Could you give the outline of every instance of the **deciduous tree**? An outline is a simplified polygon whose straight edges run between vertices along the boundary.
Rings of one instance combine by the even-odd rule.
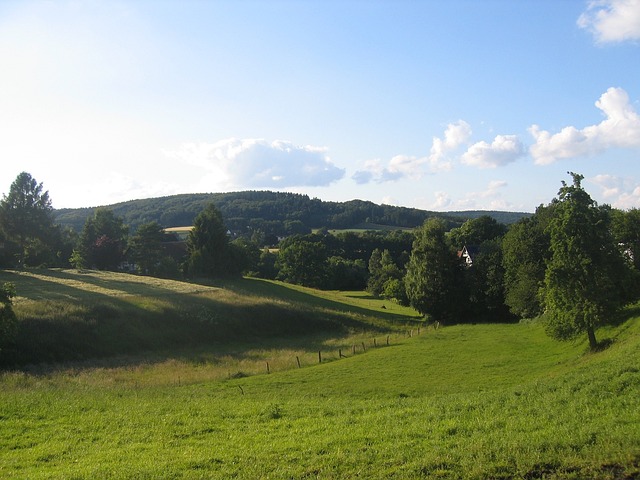
[[[546,228],[550,219],[550,207],[540,206],[533,217],[524,219],[512,225],[503,238],[502,245],[505,274],[505,303],[513,314],[523,318],[532,318],[541,314],[543,310],[542,300],[540,292],[544,283],[546,264],[550,254],[550,239]]]
[[[301,239],[289,242],[285,247],[280,249],[277,264],[279,271],[278,278],[287,282],[315,288],[324,288],[327,277],[328,261],[325,247],[323,243]]]
[[[229,240],[221,213],[215,204],[211,203],[194,219],[194,226],[189,235],[187,244],[189,257],[186,264],[186,270],[189,275],[201,275],[207,277],[219,277],[239,273],[240,270],[235,262],[235,255],[230,255]]]
[[[436,321],[450,321],[456,318],[460,301],[460,293],[456,291],[460,284],[460,265],[456,254],[446,239],[446,224],[443,220],[434,218],[426,221],[421,228],[417,230],[405,278],[405,284],[407,296],[411,305],[422,314],[429,315]]]
[[[607,206],[598,206],[580,184],[584,176],[570,172],[574,183],[570,186],[563,181],[553,210],[554,214],[549,226],[551,257],[545,273],[544,296],[548,332],[554,337],[560,339],[571,339],[583,333],[587,334],[591,349],[597,349],[596,328],[611,317],[629,299],[625,292],[624,282],[629,278],[630,270],[612,236],[610,210]]]
[[[452,245],[460,250],[465,245],[470,246],[477,246],[486,241],[495,239],[503,236],[507,230],[505,225],[499,223],[493,218],[487,215],[483,215],[475,219],[467,220],[461,227],[450,230],[449,237]]]

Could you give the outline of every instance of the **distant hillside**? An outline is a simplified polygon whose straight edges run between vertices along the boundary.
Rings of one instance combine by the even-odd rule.
[[[446,212],[445,214],[451,217],[463,218],[464,220],[473,219],[487,215],[494,218],[498,222],[507,225],[514,223],[525,217],[531,217],[532,213],[519,212],[497,211],[492,211],[476,210],[474,211],[454,211]]]
[[[107,206],[133,230],[142,224],[155,221],[165,227],[192,225],[194,218],[212,201],[222,212],[227,228],[242,234],[252,230],[260,230],[267,234],[283,235],[308,232],[312,229],[325,227],[329,229],[350,229],[366,223],[402,228],[412,228],[420,225],[429,217],[440,217],[448,221],[451,227],[458,226],[468,219],[488,213],[501,223],[512,223],[529,214],[506,212],[454,212],[450,213],[434,212],[411,208],[377,204],[368,201],[354,200],[343,202],[328,202],[300,194],[265,191],[245,191],[228,193],[185,194],[123,202]],[[96,208],[64,209],[55,210],[56,223],[80,231],[88,217],[92,216]]]

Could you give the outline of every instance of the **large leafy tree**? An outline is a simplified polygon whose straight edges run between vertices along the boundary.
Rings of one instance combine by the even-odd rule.
[[[125,251],[127,240],[128,228],[121,217],[116,216],[112,210],[105,208],[99,208],[94,211],[94,216],[87,220],[81,233],[78,244],[72,256],[72,262],[77,268],[88,267],[94,267],[100,270],[116,270],[125,257]]]
[[[445,235],[446,231],[446,223],[440,219],[433,218],[426,221],[421,228],[417,230],[405,278],[406,293],[410,303],[421,314],[428,315],[438,321],[450,321],[456,318],[460,301],[458,289],[460,282],[460,265],[456,253],[451,247]]]
[[[19,266],[23,266],[26,257],[35,250],[39,251],[47,248],[47,242],[53,230],[53,210],[49,196],[48,191],[44,191],[42,183],[38,183],[28,172],[21,172],[10,186],[9,194],[4,196],[0,204],[0,225],[6,238],[17,244],[18,248],[17,258]]]
[[[315,288],[322,288],[326,285],[328,269],[328,261],[325,244],[301,238],[288,242],[279,252],[277,265],[279,268],[278,278],[287,282]]]
[[[553,217],[549,225],[551,257],[546,268],[544,287],[544,301],[546,310],[547,330],[553,337],[560,339],[571,339],[581,334],[587,333],[591,349],[596,349],[598,344],[595,333],[597,327],[607,320],[630,299],[625,290],[630,270],[612,236],[610,208],[606,206],[598,206],[580,184],[584,176],[570,172],[573,179],[573,185],[563,182],[553,209]]]

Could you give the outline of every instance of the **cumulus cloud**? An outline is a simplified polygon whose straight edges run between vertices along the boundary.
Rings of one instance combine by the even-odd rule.
[[[427,162],[432,172],[451,170],[451,163],[447,158],[448,154],[467,142],[472,133],[470,125],[462,120],[448,125],[443,138],[434,137],[430,153],[428,157]]]
[[[516,135],[497,135],[491,145],[484,141],[476,143],[469,148],[466,153],[462,155],[461,160],[464,164],[481,168],[495,168],[499,166],[503,166],[515,161],[515,160],[524,155],[525,151],[524,145],[520,141]]]
[[[579,129],[573,126],[568,126],[555,134],[540,129],[539,125],[533,125],[528,129],[536,141],[530,148],[530,152],[536,163],[540,165],[550,164],[560,159],[597,154],[609,148],[640,148],[640,117],[631,104],[627,92],[620,88],[611,88],[607,90],[594,105],[602,111],[606,118],[598,124]]]
[[[598,43],[604,43],[640,40],[640,0],[598,0],[590,2],[588,8],[578,19],[577,23],[579,27],[589,30],[594,36]]]
[[[299,146],[287,141],[279,141],[269,142],[263,139],[238,139],[232,138],[213,143],[185,144],[178,152],[169,152],[170,156],[205,169],[216,178],[217,183],[228,187],[253,188],[283,188],[305,186],[326,186],[344,177],[344,170],[335,166],[327,155],[325,148],[309,146]]]

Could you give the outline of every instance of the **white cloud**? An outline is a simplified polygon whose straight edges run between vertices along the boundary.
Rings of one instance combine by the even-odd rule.
[[[210,188],[215,186],[246,188],[284,188],[304,186],[326,186],[344,177],[344,170],[335,166],[326,154],[326,149],[312,146],[299,146],[287,141],[277,141],[271,142],[261,139],[238,139],[232,138],[213,143],[185,144],[178,152],[166,152],[171,156],[204,169],[208,172],[212,184]]]
[[[595,104],[604,114],[606,118],[598,124],[579,129],[573,126],[567,126],[558,133],[554,134],[540,129],[539,125],[532,125],[529,130],[535,140],[535,144],[530,147],[530,152],[536,164],[543,165],[550,164],[560,159],[597,154],[609,148],[640,148],[640,117],[634,109],[625,90],[611,87],[605,92]]]
[[[613,205],[614,207],[622,209],[640,208],[640,185],[634,189],[630,192],[621,194],[617,201]]]
[[[640,207],[640,185],[634,178],[624,178],[607,174],[601,174],[589,179],[590,182],[596,184],[601,190],[601,194],[605,201],[616,208],[624,209]]]
[[[448,154],[467,142],[472,133],[470,125],[462,119],[457,122],[448,125],[444,135],[444,139],[434,137],[429,156],[427,162],[431,172],[445,171],[451,169],[451,163],[447,158]]]
[[[357,171],[352,175],[352,179],[359,184],[364,184],[373,181],[380,183],[398,180],[405,178],[414,179],[420,179],[424,173],[424,166],[427,162],[427,158],[403,155],[396,155],[390,160],[386,166],[378,159],[366,161],[364,165],[364,170]]]
[[[426,208],[437,210],[463,210],[474,209],[509,210],[512,208],[512,204],[502,198],[502,190],[508,186],[507,181],[495,180],[488,183],[485,189],[480,191],[466,193],[463,198],[459,198],[454,200],[448,192],[438,191],[433,194],[437,200]]]
[[[426,173],[431,174],[451,170],[452,162],[447,155],[454,151],[467,141],[471,134],[471,128],[464,120],[459,121],[448,125],[442,138],[434,137],[429,156],[420,157],[405,155],[395,155],[386,166],[378,159],[367,161],[364,166],[364,170],[357,171],[352,177],[358,184],[367,183],[374,180],[379,183],[398,180],[406,178],[411,179],[420,179]]]
[[[578,19],[577,24],[582,28],[589,30],[594,36],[597,43],[621,42],[631,40],[640,40],[640,0],[599,0],[590,2],[588,8]]]
[[[462,155],[461,160],[464,164],[481,168],[493,168],[506,165],[515,161],[525,153],[525,148],[516,135],[497,135],[491,145],[483,141],[476,143],[469,148],[466,153]]]
[[[439,192],[435,192],[436,202],[430,207],[437,210],[446,208],[451,205],[452,201],[448,193],[441,191],[437,191]]]
[[[465,199],[458,202],[461,208],[501,209],[511,209],[511,204],[503,199],[501,190],[507,187],[508,183],[506,181],[498,180],[493,180],[487,184],[487,187],[483,190],[475,192],[470,192],[466,195]]]

